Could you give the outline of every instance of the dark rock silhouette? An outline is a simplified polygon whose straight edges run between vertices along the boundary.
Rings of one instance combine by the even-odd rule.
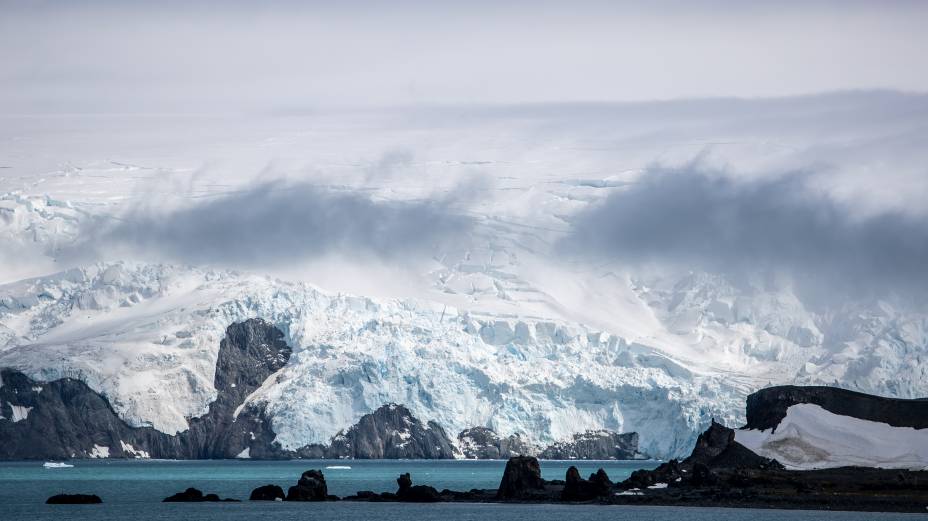
[[[286,501],[324,501],[329,499],[326,481],[322,472],[318,470],[309,470],[304,472],[296,485],[289,488],[286,497]]]
[[[411,477],[409,473],[404,473],[397,478],[398,488],[396,495],[397,500],[403,502],[437,502],[442,500],[441,496],[435,488],[425,485],[412,485]]]
[[[601,468],[595,473],[591,474],[588,480],[582,479],[577,468],[572,466],[566,471],[565,484],[560,497],[563,501],[590,501],[607,495],[611,492],[612,483],[605,471]]]
[[[746,410],[747,423],[745,428],[764,430],[776,427],[785,416],[787,410],[790,406],[802,403],[815,404],[835,414],[888,424],[893,426],[920,429],[928,428],[928,399],[899,399],[876,396],[834,387],[814,386],[775,386],[760,390],[748,396]]]
[[[504,472],[496,497],[500,499],[520,499],[533,497],[544,493],[546,483],[541,476],[540,466],[537,458],[527,456],[511,457],[507,462]]]
[[[412,482],[410,473],[406,473],[402,474],[397,478],[398,490],[397,495],[401,494],[412,486]]]
[[[46,504],[98,504],[102,503],[102,499],[98,495],[84,494],[60,494],[49,497],[46,501]]]
[[[195,488],[191,487],[182,492],[177,493],[164,499],[162,502],[217,502],[221,501],[230,502],[236,502],[239,500],[233,499],[220,499],[217,494],[203,494],[203,492]]]
[[[256,501],[271,501],[282,500],[286,497],[282,488],[278,485],[268,484],[254,489],[250,495],[249,500]]]

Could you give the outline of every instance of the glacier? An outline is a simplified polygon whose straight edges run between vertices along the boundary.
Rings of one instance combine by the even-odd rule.
[[[784,102],[737,102],[723,125],[715,125],[717,103],[601,107],[601,114],[570,107],[476,111],[356,112],[281,118],[80,116],[40,119],[12,115],[0,133],[0,153],[9,168],[0,170],[0,367],[14,367],[37,381],[76,377],[105,396],[124,420],[174,434],[187,428],[187,418],[201,416],[217,394],[212,384],[220,339],[231,322],[260,317],[282,330],[294,352],[288,365],[247,399],[265,406],[280,444],[289,449],[325,441],[387,402],[405,405],[418,419],[440,423],[454,440],[463,430],[483,426],[543,446],[589,431],[639,432],[641,450],[657,458],[688,455],[696,438],[714,419],[733,426],[744,422],[743,401],[750,392],[771,384],[835,385],[874,394],[906,398],[928,396],[928,305],[892,295],[820,305],[808,301],[790,281],[760,274],[747,280],[693,268],[580,262],[554,247],[570,229],[570,217],[637,181],[651,164],[688,165],[694,157],[753,178],[804,167],[810,157],[829,164],[843,184],[838,197],[852,198],[870,189],[856,181],[877,167],[901,176],[922,170],[923,153],[882,154],[885,127],[859,130],[820,119],[819,102],[842,116],[874,115],[850,94],[833,98],[794,102],[795,134],[777,123]],[[190,263],[158,251],[91,243],[93,231],[130,218],[139,209],[183,209],[245,189],[268,172],[292,182],[308,182],[324,193],[360,193],[374,201],[408,204],[446,195],[471,175],[488,181],[472,185],[454,209],[473,221],[466,236],[452,237],[424,255],[391,264],[348,250],[267,266]],[[907,194],[873,195],[915,209],[923,191],[917,182]],[[911,122],[903,118],[888,128],[905,137]],[[843,142],[868,143],[849,155]],[[287,259],[285,242],[273,251]]]

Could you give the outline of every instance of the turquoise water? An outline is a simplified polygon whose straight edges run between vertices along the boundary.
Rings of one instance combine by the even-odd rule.
[[[160,500],[191,485],[208,493],[245,500],[253,488],[270,483],[281,485],[285,489],[296,482],[302,472],[311,468],[324,469],[330,493],[345,496],[360,490],[395,491],[397,475],[410,471],[414,483],[458,490],[498,487],[505,461],[354,460],[350,461],[179,461],[101,460],[74,462],[74,468],[44,469],[41,462],[0,462],[0,519],[58,520],[63,519],[94,519],[213,520],[266,518],[270,520],[308,519],[371,520],[440,519],[525,521],[543,519],[598,520],[615,519],[693,521],[837,520],[908,519],[906,515],[889,515],[652,507],[458,504],[414,505],[354,503],[296,504],[282,503],[162,504]],[[653,468],[657,462],[563,462],[543,461],[541,470],[546,479],[562,479],[569,465],[576,465],[584,476],[602,466],[616,482],[639,468]],[[45,498],[58,493],[78,493],[97,494],[103,498],[104,505],[44,505]],[[347,469],[326,468],[332,466],[351,466]]]

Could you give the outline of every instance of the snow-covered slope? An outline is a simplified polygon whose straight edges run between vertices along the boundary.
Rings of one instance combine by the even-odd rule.
[[[283,330],[295,352],[286,368],[250,398],[267,404],[279,440],[287,449],[325,440],[385,403],[405,404],[418,419],[438,421],[454,439],[462,429],[486,425],[504,437],[516,433],[538,445],[569,439],[574,433],[603,429],[640,432],[641,450],[657,456],[683,455],[713,416],[730,425],[742,423],[744,396],[770,383],[833,384],[882,395],[911,398],[928,395],[928,314],[925,303],[892,297],[813,306],[790,282],[760,275],[747,280],[682,268],[631,266],[615,261],[581,262],[557,246],[571,228],[571,217],[636,182],[651,164],[686,165],[695,159],[752,179],[826,162],[842,186],[835,197],[857,202],[916,208],[926,192],[921,175],[905,194],[875,190],[867,180],[875,169],[904,177],[923,168],[923,153],[910,146],[919,121],[889,118],[852,97],[794,102],[787,125],[780,119],[785,102],[715,102],[636,106],[520,108],[494,110],[319,114],[281,118],[6,117],[0,139],[0,366],[12,366],[39,380],[75,375],[106,395],[125,420],[173,433],[187,428],[186,418],[201,415],[215,395],[212,382],[220,338],[230,322],[260,316]],[[164,248],[100,241],[97,232],[144,215],[159,218],[238,194],[269,176],[323,195],[351,195],[373,203],[411,205],[436,200],[467,221],[466,229],[430,248],[407,248],[401,240],[381,259],[354,243],[315,252],[310,244],[230,241],[205,262],[194,262],[175,242]],[[887,153],[885,135],[903,136],[902,153]],[[250,248],[277,262],[238,262]],[[876,120],[872,130],[841,125],[841,121]],[[412,244],[415,233],[399,236]]]
[[[384,403],[403,403],[419,418],[434,420],[453,433],[481,424],[507,434],[521,432],[537,445],[567,438],[574,433],[597,428],[642,432],[642,450],[660,455],[686,450],[701,425],[713,416],[737,420],[733,415],[749,386],[735,378],[686,369],[659,351],[575,324],[498,318],[487,321],[449,307],[408,300],[380,300],[344,295],[330,295],[310,286],[244,274],[164,266],[114,264],[95,266],[2,287],[8,340],[0,355],[0,366],[12,366],[43,380],[76,375],[109,397],[120,414],[135,425],[148,423],[169,433],[186,429],[186,417],[201,415],[215,394],[211,385],[219,342],[228,323],[262,316],[285,331],[295,351],[288,366],[249,399],[266,403],[281,445],[288,450],[323,441]]]
[[[928,429],[915,429],[911,427],[898,427],[883,423],[835,414],[815,404],[797,404],[788,408],[786,416],[775,429],[761,430],[735,430],[735,441],[764,457],[774,459],[791,469],[802,470],[854,466],[921,470],[928,469]]]

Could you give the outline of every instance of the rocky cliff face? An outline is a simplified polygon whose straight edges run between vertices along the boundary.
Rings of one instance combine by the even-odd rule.
[[[640,459],[644,457],[638,450],[638,433],[619,433],[603,430],[597,430],[575,434],[570,441],[557,442],[544,449],[538,456],[543,459]]]
[[[274,434],[262,408],[248,407],[236,417],[234,412],[268,377],[283,367],[289,359],[292,350],[282,341],[283,333],[259,318],[230,325],[221,343],[215,378],[218,395],[205,415],[190,420],[190,429],[174,436],[146,427],[131,427],[118,417],[107,399],[76,379],[63,379],[39,384],[16,370],[4,369],[0,374],[4,383],[0,389],[0,440],[0,459],[49,459],[111,457],[144,457],[181,459],[204,458],[229,458],[239,456],[272,457],[282,454],[273,444]]]
[[[746,412],[747,423],[745,429],[765,430],[776,427],[783,419],[791,406],[804,403],[817,405],[835,414],[888,424],[895,427],[911,427],[917,429],[928,428],[928,399],[906,400],[876,396],[834,387],[814,386],[777,386],[763,389],[748,396]]]
[[[390,459],[422,458],[427,459],[449,459],[454,457],[454,449],[450,440],[441,426],[431,421],[426,424],[417,419],[403,406],[395,404],[386,404],[370,414],[363,416],[358,423],[343,433],[336,434],[326,452],[326,456],[331,458]]]
[[[466,459],[506,459],[517,456],[534,455],[537,451],[518,434],[511,435],[507,437],[500,437],[494,430],[484,427],[475,427],[462,431],[458,436],[458,446]]]
[[[273,458],[445,459],[461,456],[482,459],[501,459],[538,453],[537,449],[517,434],[502,438],[490,428],[476,427],[462,431],[458,437],[460,453],[439,423],[419,421],[405,406],[389,403],[361,417],[356,424],[332,437],[328,444],[313,444],[294,450],[286,450],[277,443],[270,416],[263,405],[245,404],[248,397],[288,363],[292,350],[283,340],[283,332],[259,318],[229,325],[220,346],[214,379],[217,396],[203,416],[188,419],[189,429],[173,436],[149,427],[134,427],[122,420],[106,398],[78,380],[67,378],[46,382],[38,382],[13,369],[2,369],[0,392],[0,459],[58,459],[91,457],[198,459],[223,458]],[[619,434],[606,431],[589,431],[545,449],[540,456],[549,459],[628,459],[638,457],[637,433]]]

